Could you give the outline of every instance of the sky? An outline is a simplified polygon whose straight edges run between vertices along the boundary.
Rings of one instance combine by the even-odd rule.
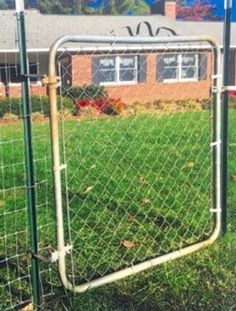
[[[224,0],[208,0],[212,5],[216,6],[215,13],[222,18],[223,18],[224,14]],[[232,20],[236,22],[236,0],[232,0],[233,4],[232,15]],[[102,0],[94,0],[90,1],[93,2],[94,6],[94,7],[99,6]],[[185,0],[185,2],[188,6],[189,5],[193,4],[196,0]],[[145,0],[149,5],[159,0]]]

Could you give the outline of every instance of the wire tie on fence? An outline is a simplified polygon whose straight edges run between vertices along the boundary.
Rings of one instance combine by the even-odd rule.
[[[63,170],[67,168],[67,164],[63,164],[59,166],[55,166],[54,169],[54,171],[59,171]]]
[[[212,75],[211,78],[214,79],[221,78],[223,76],[220,74],[215,74],[217,75]]]
[[[219,208],[215,208],[217,209],[210,209],[211,214],[212,213],[216,213],[221,212],[221,209]]]
[[[221,144],[221,140],[219,140],[217,141],[211,142],[210,145],[211,147],[218,146]]]
[[[32,184],[34,185],[27,185],[26,188],[28,189],[32,189],[36,188],[36,184]]]
[[[21,118],[24,119],[25,119],[31,116],[31,114],[25,114],[27,115],[22,115]]]

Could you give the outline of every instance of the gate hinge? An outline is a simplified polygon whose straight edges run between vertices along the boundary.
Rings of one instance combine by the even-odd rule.
[[[222,90],[225,91],[236,91],[236,85],[234,86],[222,86]]]
[[[223,91],[223,87],[221,86],[212,86],[212,93],[222,93]]]
[[[57,85],[55,86],[57,87],[61,86],[61,81],[60,77],[56,76],[49,77],[45,75],[46,76],[42,76],[41,78],[41,82],[43,86]]]
[[[60,251],[56,250],[55,251],[51,253],[49,257],[42,256],[37,254],[33,254],[32,252],[32,257],[36,258],[46,263],[52,263],[56,262],[59,258],[61,256],[65,256],[66,254],[70,254],[71,249],[72,251],[73,246],[71,245],[66,245],[63,250]]]
[[[65,256],[66,254],[70,254],[71,249],[72,251],[73,246],[71,245],[67,245],[60,251],[57,250],[51,253],[51,261],[52,263],[57,261],[58,260],[60,256]]]
[[[222,86],[220,82],[220,85],[214,85],[214,83],[213,82],[211,88],[213,94],[214,93],[220,93],[224,90],[222,90]],[[220,79],[221,82],[222,76],[221,74],[216,74],[211,76],[212,80],[212,83],[213,81],[213,80],[218,79]]]

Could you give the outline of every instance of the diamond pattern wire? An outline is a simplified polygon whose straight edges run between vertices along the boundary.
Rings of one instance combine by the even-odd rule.
[[[11,54],[6,53],[0,63],[0,76],[2,79],[4,73],[5,79],[1,85],[0,126],[0,215],[1,219],[0,228],[0,310],[20,310],[24,308],[32,308],[32,299],[30,269],[31,263],[29,251],[29,235],[25,165],[24,142],[23,126],[21,108],[21,86],[19,82],[19,76],[18,53]],[[47,114],[48,98],[43,97],[40,91],[40,86],[32,83],[31,88],[35,90],[31,100],[32,107],[32,133],[35,173],[36,204],[38,220],[39,251],[42,255],[47,254],[48,245],[54,243],[55,238],[54,233],[55,224],[53,219],[51,179],[49,125],[48,119],[43,116]],[[52,267],[47,264],[40,263],[41,288],[43,297],[54,294],[52,275]],[[36,53],[30,53],[30,63],[37,64],[38,70],[42,72],[41,63],[41,57]]]
[[[212,151],[210,145],[212,138],[212,118],[211,77],[213,73],[213,51],[191,47],[191,44],[174,48],[167,44],[166,46],[140,47],[133,50],[129,47],[119,48],[114,45],[109,48],[94,47],[89,49],[85,47],[72,50],[66,49],[58,55],[58,66],[61,77],[60,97],[60,107],[65,112],[60,114],[61,136],[61,154],[67,168],[63,176],[63,191],[65,234],[66,243],[73,244],[73,249],[67,269],[72,282],[79,284],[167,253],[202,240],[209,236],[213,227],[213,220],[210,210],[212,206]],[[74,103],[73,116],[68,117],[64,103],[69,97]]]

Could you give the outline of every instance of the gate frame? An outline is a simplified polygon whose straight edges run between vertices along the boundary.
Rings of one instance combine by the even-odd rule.
[[[51,255],[54,260],[58,260],[59,274],[64,287],[74,292],[81,293],[89,289],[94,288],[116,281],[158,265],[184,256],[192,253],[213,243],[219,236],[221,232],[222,218],[221,210],[222,198],[222,146],[221,142],[222,136],[222,122],[221,117],[222,113],[221,100],[222,88],[221,61],[221,51],[215,39],[209,36],[179,36],[156,38],[158,37],[134,37],[94,36],[67,35],[60,38],[54,42],[50,49],[49,56],[49,75],[44,79],[44,83],[48,84],[50,105],[50,120],[52,159],[54,183],[54,195],[56,211],[57,243],[57,251]],[[211,143],[213,158],[213,201],[214,207],[208,211],[214,214],[214,228],[208,239],[196,243],[174,251],[112,273],[91,281],[75,286],[68,280],[66,272],[66,254],[69,253],[72,246],[65,245],[64,234],[61,175],[61,171],[66,168],[66,164],[61,164],[60,159],[60,148],[58,123],[57,100],[57,91],[59,79],[56,72],[56,55],[59,48],[66,43],[107,43],[112,45],[116,43],[125,44],[139,44],[139,48],[144,48],[144,44],[192,43],[207,42],[213,50],[214,56],[214,74],[212,77],[213,85],[212,89],[213,97],[214,118],[213,129],[213,140]]]

